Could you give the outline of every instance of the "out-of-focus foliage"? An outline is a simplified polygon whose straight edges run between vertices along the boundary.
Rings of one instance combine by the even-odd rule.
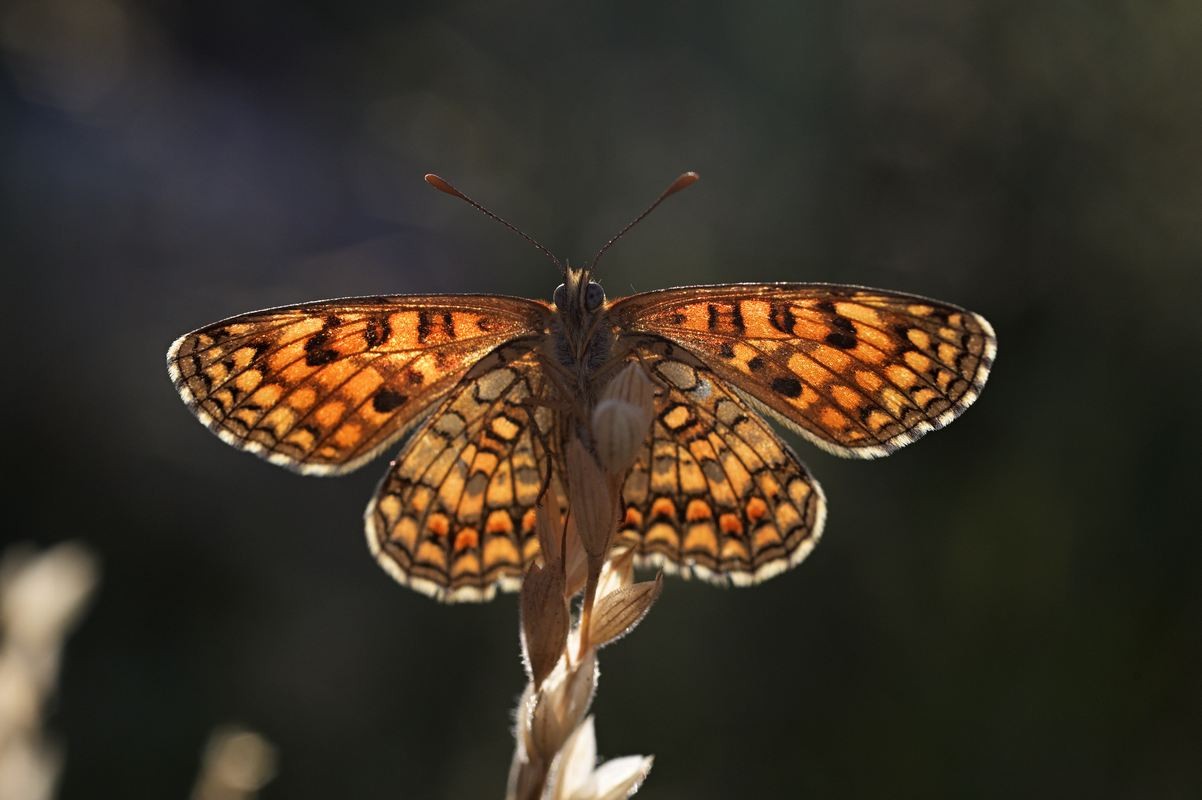
[[[880,463],[847,463],[798,445],[831,502],[826,538],[802,568],[754,590],[723,590],[671,580],[640,633],[607,656],[600,740],[617,752],[655,752],[656,768],[641,797],[1030,795],[1196,797],[1202,736],[1202,542],[1190,498],[1196,487],[1202,243],[1202,8],[1196,3],[863,0],[759,3],[193,3],[122,0],[9,0],[0,7],[0,232],[4,245],[8,529],[46,542],[79,538],[102,556],[106,586],[67,652],[60,698],[49,724],[67,743],[62,797],[183,796],[193,781],[206,732],[227,718],[245,721],[279,747],[279,773],[264,797],[474,797],[500,794],[510,754],[509,713],[522,682],[515,601],[448,609],[392,584],[366,553],[359,517],[386,462],[340,480],[304,479],[230,450],[196,424],[174,395],[162,362],[167,343],[187,329],[252,308],[343,294],[482,290],[549,297],[558,277],[528,245],[420,181],[435,170],[574,261],[585,259],[678,172],[695,168],[704,180],[654,214],[606,257],[602,276],[610,296],[686,282],[759,279],[849,281],[931,294],[985,313],[1000,333],[998,366],[978,405],[947,429]]]

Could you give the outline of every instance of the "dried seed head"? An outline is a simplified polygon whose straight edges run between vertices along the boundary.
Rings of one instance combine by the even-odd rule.
[[[536,563],[531,565],[523,581],[520,599],[523,655],[529,674],[537,690],[552,671],[564,651],[568,635],[570,622],[566,599],[564,595],[564,575],[558,567],[541,567]]]
[[[566,670],[556,669],[535,695],[530,727],[532,749],[543,758],[549,760],[554,757],[573,730],[582,722],[590,704],[596,687],[597,669],[595,655],[590,652],[586,658]]]
[[[593,716],[588,716],[580,726],[576,729],[565,743],[558,760],[554,788],[552,795],[553,800],[573,800],[577,795],[575,790],[583,786],[588,780],[595,768],[597,755],[594,721]]]
[[[555,485],[552,483],[543,494],[536,509],[536,519],[535,530],[544,564],[549,569],[554,569],[562,572],[562,564],[563,554],[561,550],[562,521],[560,511],[560,505]]]
[[[567,521],[566,552],[564,558],[565,563],[564,568],[566,578],[565,595],[570,598],[574,596],[583,589],[586,581],[588,557],[583,547],[577,527],[575,514],[568,514]]]
[[[648,414],[652,414],[654,405],[654,384],[647,375],[643,366],[636,362],[632,362],[610,380],[602,392],[601,399],[610,399],[621,400],[642,408],[646,408]]]
[[[655,580],[637,583],[620,588],[600,598],[591,619],[591,641],[593,647],[599,648],[625,635],[634,629],[648,612],[662,591],[662,572]]]
[[[572,505],[572,513],[583,548],[590,558],[603,560],[608,553],[616,529],[617,517],[617,504],[611,492],[605,475],[595,459],[585,448],[578,439],[573,439],[567,449],[566,457],[570,500]]]
[[[602,598],[618,589],[631,585],[633,581],[635,550],[632,546],[614,547],[602,569],[597,588],[597,598]]]
[[[601,400],[594,409],[592,421],[598,459],[609,475],[623,476],[630,468],[646,440],[650,421],[638,408],[626,402],[615,400]]]
[[[653,757],[636,755],[612,759],[600,765],[591,775],[587,783],[573,796],[593,800],[622,800],[636,793],[651,770],[653,763]]]
[[[630,756],[610,760],[598,766],[593,716],[588,716],[565,743],[556,766],[555,781],[549,800],[623,800],[633,795],[649,772],[652,765],[652,757]]]
[[[601,464],[610,475],[620,478],[628,471],[646,440],[654,414],[654,386],[638,363],[631,363],[608,383],[593,413],[592,425],[596,448]]]

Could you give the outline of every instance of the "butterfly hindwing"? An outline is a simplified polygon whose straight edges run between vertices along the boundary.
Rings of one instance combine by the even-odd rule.
[[[985,318],[957,307],[916,296],[856,287],[822,284],[735,284],[676,288],[618,299],[610,306],[616,328],[626,331],[651,333],[676,342],[703,359],[717,375],[812,442],[839,455],[864,458],[883,456],[954,419],[975,400],[989,373],[996,350],[994,332]]]
[[[299,472],[334,475],[358,467],[394,441],[478,361],[505,341],[542,332],[550,312],[548,305],[525,299],[485,295],[439,295],[340,299],[280,308],[237,316],[182,336],[168,351],[168,369],[181,396],[202,422],[227,442]]]
[[[366,513],[368,544],[386,570],[403,583],[443,600],[486,600],[497,588],[516,589],[524,566],[538,553],[534,534],[534,508],[550,476],[551,462],[547,440],[552,425],[550,409],[542,403],[543,379],[535,350],[541,340],[535,339],[507,344],[479,362],[413,435],[391,467]]]
[[[820,488],[792,451],[759,416],[707,366],[677,345],[661,340],[649,340],[635,352],[658,385],[655,420],[646,446],[623,485],[623,514],[618,545],[633,545],[643,561],[720,583],[749,584],[763,580],[800,562],[820,537],[825,517],[825,502]]]

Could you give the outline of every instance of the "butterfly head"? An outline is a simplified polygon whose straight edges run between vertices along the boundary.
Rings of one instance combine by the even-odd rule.
[[[600,284],[592,280],[589,268],[575,268],[564,265],[564,282],[556,288],[553,297],[556,312],[552,326],[553,334],[549,340],[552,358],[565,368],[578,370],[582,381],[603,363],[610,349],[612,333],[604,323],[606,311],[606,295]]]
[[[585,268],[575,268],[567,266],[564,271],[564,281],[555,290],[552,299],[557,309],[562,316],[576,320],[584,321],[599,312],[605,306],[606,296],[600,284],[592,280],[590,272]]]

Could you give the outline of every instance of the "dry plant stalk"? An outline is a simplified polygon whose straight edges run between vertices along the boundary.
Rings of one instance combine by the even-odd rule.
[[[69,541],[37,554],[26,548],[10,547],[0,564],[0,753],[0,800],[48,800],[53,796],[62,764],[61,748],[42,731],[44,707],[57,682],[64,641],[85,608],[98,580],[98,569],[94,556],[81,545]]]
[[[537,511],[537,532],[543,561],[529,568],[521,589],[521,641],[529,681],[518,705],[515,731],[516,745],[507,794],[508,800],[617,800],[634,794],[651,769],[652,757],[636,756],[617,758],[597,767],[593,719],[588,714],[598,678],[597,650],[631,631],[648,612],[662,590],[662,577],[639,583],[633,582],[634,552],[630,548],[614,552],[620,486],[648,432],[654,411],[654,387],[639,365],[630,364],[610,382],[591,416],[592,451],[577,437],[570,438],[564,454],[569,510],[565,518],[554,483],[545,494]],[[582,608],[573,625],[570,607],[572,599],[583,591]]]

